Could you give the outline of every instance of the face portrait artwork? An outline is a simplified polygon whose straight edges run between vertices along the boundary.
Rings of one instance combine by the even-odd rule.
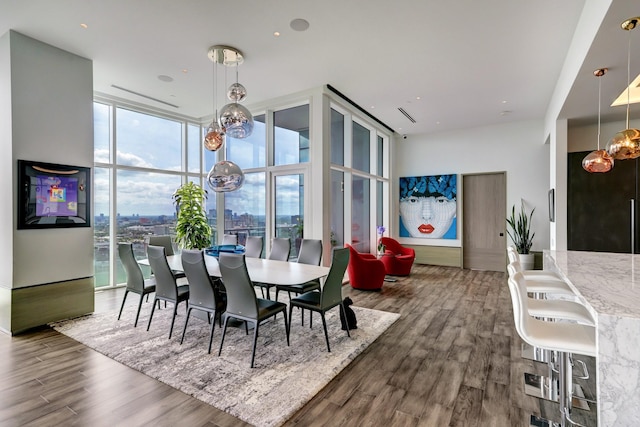
[[[451,175],[441,175],[417,177],[400,178],[400,237],[407,237],[437,239],[456,239],[456,215],[457,209],[456,192],[456,174]]]

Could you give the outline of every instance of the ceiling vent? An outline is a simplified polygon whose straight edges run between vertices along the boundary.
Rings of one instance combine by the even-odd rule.
[[[172,104],[150,96],[131,90],[114,84],[112,84],[111,87],[142,97],[162,104],[176,108],[180,108],[178,105]]]
[[[416,120],[405,110],[401,107],[398,107],[398,109],[407,119],[413,123],[416,123]]]

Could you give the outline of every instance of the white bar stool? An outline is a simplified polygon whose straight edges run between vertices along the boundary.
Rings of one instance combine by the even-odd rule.
[[[559,398],[561,417],[561,426],[565,426],[567,422],[577,425],[571,418],[572,398],[572,378],[570,358],[571,353],[595,357],[596,353],[595,336],[595,327],[591,325],[561,322],[548,322],[537,319],[530,314],[527,283],[522,273],[516,272],[508,281],[512,300],[515,326],[518,333],[523,340],[533,346],[555,351],[560,354],[560,377]],[[546,310],[553,311],[552,306],[548,306]],[[568,312],[575,313],[572,309]]]

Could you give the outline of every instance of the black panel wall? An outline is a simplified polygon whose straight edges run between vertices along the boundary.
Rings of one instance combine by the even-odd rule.
[[[626,253],[631,253],[631,200],[635,200],[635,253],[640,252],[638,197],[638,159],[616,161],[611,172],[600,174],[590,174],[581,167],[582,159],[590,152],[577,152],[568,154],[568,250],[577,250]]]

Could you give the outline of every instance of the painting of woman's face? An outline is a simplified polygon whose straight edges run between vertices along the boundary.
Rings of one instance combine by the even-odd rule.
[[[456,215],[456,199],[452,200],[442,196],[437,197],[431,196],[409,196],[400,200],[400,214],[402,222],[404,226],[412,237],[425,238],[441,238],[449,229]]]

